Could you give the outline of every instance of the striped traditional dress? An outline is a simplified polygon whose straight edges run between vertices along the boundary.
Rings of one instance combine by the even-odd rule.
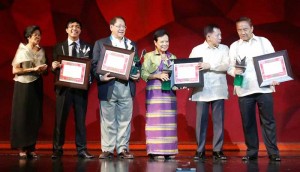
[[[155,80],[151,80],[147,81],[146,94],[146,135],[147,153],[157,155],[173,155],[178,153],[177,142],[178,144],[177,133],[177,120],[176,101],[176,97],[173,91],[162,91],[161,89],[162,81],[157,79]],[[160,73],[162,69],[162,62],[161,64],[156,72],[156,73]]]

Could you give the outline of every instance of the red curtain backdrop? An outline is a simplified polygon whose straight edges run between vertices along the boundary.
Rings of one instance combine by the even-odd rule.
[[[193,47],[203,42],[202,30],[204,26],[210,23],[217,23],[221,28],[223,38],[222,43],[228,45],[239,38],[235,30],[235,20],[241,16],[247,16],[253,19],[254,27],[254,34],[266,37],[270,40],[277,51],[287,49],[295,80],[280,84],[274,93],[275,109],[275,114],[279,142],[290,143],[300,142],[299,130],[300,112],[300,83],[299,79],[300,69],[299,33],[300,22],[296,16],[300,16],[300,0],[266,0],[262,1],[258,0],[251,1],[247,0],[145,0],[79,0],[75,1],[67,0],[0,0],[0,7],[0,53],[0,84],[1,88],[0,97],[1,110],[0,115],[0,141],[9,141],[12,94],[14,86],[11,63],[19,43],[24,42],[23,31],[26,26],[34,24],[41,26],[42,32],[42,39],[41,46],[45,48],[49,64],[52,60],[52,49],[55,44],[66,39],[65,24],[68,19],[75,17],[82,21],[83,25],[81,38],[92,44],[99,39],[110,35],[109,20],[114,16],[122,16],[126,19],[127,29],[126,36],[137,42],[139,50],[145,49],[150,52],[154,48],[152,39],[153,31],[159,28],[164,28],[170,33],[170,51],[180,58],[187,58]],[[188,101],[191,90],[181,90],[177,92],[178,118],[178,135],[180,143],[195,143],[195,103]],[[233,89],[233,81],[231,77],[227,77],[228,81],[230,97],[225,104],[225,143],[244,142],[240,115],[236,96],[232,95]],[[39,141],[51,141],[53,132],[55,110],[54,75],[50,72],[44,79],[44,120],[39,136]],[[134,111],[132,123],[131,143],[145,143],[145,82],[141,80],[137,85],[137,95],[134,101]],[[89,100],[86,124],[88,141],[100,141],[100,122],[96,83],[93,83],[89,92]],[[66,130],[66,141],[73,141],[75,134],[73,112],[71,112]],[[211,143],[212,135],[212,126],[210,121],[207,140]]]

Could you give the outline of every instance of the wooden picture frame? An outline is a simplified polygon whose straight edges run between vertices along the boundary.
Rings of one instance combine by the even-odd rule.
[[[59,86],[63,86],[67,87],[80,89],[87,90],[89,85],[89,81],[91,66],[91,60],[88,58],[84,57],[80,58],[67,56],[59,56],[58,58],[61,64],[61,67],[58,73],[56,74],[55,85]]]

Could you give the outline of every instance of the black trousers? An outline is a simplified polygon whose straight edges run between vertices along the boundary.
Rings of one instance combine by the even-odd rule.
[[[80,151],[86,150],[86,126],[85,126],[87,106],[88,100],[88,92],[85,90],[66,88],[65,90],[60,93],[56,93],[56,114],[54,131],[53,142],[53,151],[58,151],[63,152],[62,148],[64,144],[65,138],[65,131],[67,120],[71,106],[73,105],[74,111],[74,115],[76,131],[75,140],[77,152],[82,152]]]
[[[256,119],[256,105],[258,106],[259,116],[262,133],[263,140],[269,155],[275,154],[279,155],[279,151],[277,146],[276,135],[276,126],[274,116],[273,101],[273,97],[271,93],[258,93],[252,94],[247,96],[241,97],[240,96],[238,100],[242,119],[245,141],[247,148],[247,156],[258,156],[259,144],[258,133]]]

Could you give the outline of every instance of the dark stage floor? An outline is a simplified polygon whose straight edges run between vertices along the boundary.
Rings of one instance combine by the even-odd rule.
[[[254,172],[258,171],[263,172],[275,172],[279,171],[296,172],[300,171],[300,151],[289,151],[281,152],[282,162],[270,162],[265,152],[261,151],[257,161],[248,162],[246,163],[241,161],[241,158],[244,154],[244,152],[232,151],[224,153],[228,156],[228,161],[219,161],[213,160],[209,152],[206,153],[207,155],[206,161],[195,161],[192,159],[194,152],[192,151],[181,151],[179,155],[174,160],[160,161],[149,160],[149,159],[146,155],[145,151],[133,151],[136,159],[130,160],[122,160],[115,157],[113,160],[98,160],[99,151],[91,151],[92,154],[96,156],[96,158],[89,160],[78,159],[75,151],[66,151],[64,156],[60,159],[56,160],[51,160],[51,151],[36,151],[40,156],[35,160],[19,160],[19,159],[15,151],[7,151],[0,150],[0,172],[19,171],[41,171],[45,172],[49,171],[58,172],[62,171],[69,172],[91,172],[95,171],[102,172],[169,172],[176,171],[177,168],[190,169],[194,169],[194,171],[205,172],[241,172],[245,171]]]

